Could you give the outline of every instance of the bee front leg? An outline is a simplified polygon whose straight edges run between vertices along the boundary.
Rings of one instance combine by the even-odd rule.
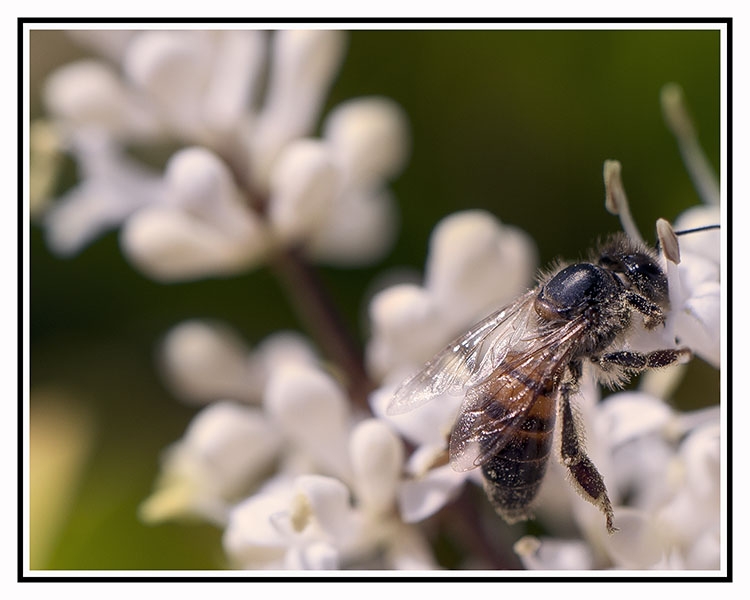
[[[628,291],[624,296],[627,303],[632,307],[643,315],[644,319],[644,324],[647,329],[653,329],[659,325],[664,324],[666,318],[664,312],[660,307],[643,296],[633,291]]]
[[[561,434],[560,451],[562,464],[567,468],[573,485],[580,495],[602,511],[605,516],[607,531],[611,534],[618,530],[613,524],[614,514],[603,479],[595,466],[586,454],[583,444],[583,429],[576,416],[571,405],[570,398],[575,388],[575,384],[562,384],[561,389],[561,396],[559,409],[561,425]]]

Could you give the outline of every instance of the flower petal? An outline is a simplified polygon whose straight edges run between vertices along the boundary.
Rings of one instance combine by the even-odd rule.
[[[463,399],[461,395],[444,394],[436,397],[429,402],[423,405],[402,414],[392,415],[386,413],[396,388],[401,380],[383,386],[370,395],[370,405],[374,414],[379,418],[387,421],[391,426],[412,443],[419,446],[425,446],[433,449],[424,452],[437,452],[436,448],[445,449],[450,432]],[[419,457],[422,450],[417,450],[410,459],[410,463]],[[425,458],[425,462],[430,462],[430,458]]]
[[[352,433],[350,444],[350,452],[358,503],[363,509],[375,514],[384,513],[394,505],[400,475],[403,467],[404,453],[402,442],[384,422],[376,419],[369,419],[359,423]]]
[[[107,230],[118,226],[133,213],[145,206],[157,204],[163,196],[163,183],[160,177],[123,156],[108,135],[86,129],[75,135],[71,141],[73,150],[83,175],[81,183],[55,202],[44,216],[47,241],[54,252],[66,256],[77,253],[84,246]]]
[[[628,569],[646,569],[655,565],[665,556],[665,548],[657,527],[644,513],[625,507],[616,507],[617,523],[619,530],[616,534],[604,538],[607,551],[613,561],[618,567]]]
[[[453,471],[450,466],[443,466],[431,470],[421,478],[404,481],[399,489],[398,500],[400,513],[403,521],[409,523],[421,521],[435,513],[457,496],[466,479],[466,474]]]
[[[242,242],[248,237],[255,235],[261,226],[257,218],[242,201],[226,164],[212,152],[202,147],[189,147],[179,151],[170,158],[165,171],[165,179],[167,183],[166,201],[169,206],[177,207],[202,220],[219,230],[224,235]]]
[[[411,284],[400,284],[388,288],[376,294],[370,303],[369,312],[372,331],[372,338],[367,350],[368,364],[377,375],[382,376],[396,368],[414,369],[425,361],[446,342],[451,334],[441,327],[438,309],[429,293],[421,287]]]
[[[384,178],[389,178],[396,174],[404,167],[409,151],[409,141],[407,119],[402,109],[390,99],[379,97],[371,97],[352,100],[338,105],[328,117],[324,126],[324,135],[346,176],[347,186],[368,187],[378,183]]]
[[[123,63],[124,72],[140,89],[159,105],[162,118],[168,120],[174,128],[190,139],[203,135],[200,100],[210,72],[211,40],[209,31],[148,31],[137,36],[129,47]]]
[[[233,274],[256,265],[266,253],[268,241],[263,231],[259,230],[240,243],[233,240],[227,240],[226,233],[209,226],[204,222],[181,211],[164,207],[154,207],[139,212],[128,221],[121,232],[121,245],[124,253],[135,265],[152,278],[163,281],[174,281],[195,279],[208,276],[219,276]]]
[[[340,559],[338,549],[333,545],[326,542],[317,542],[311,544],[299,547],[293,547],[286,553],[284,561],[284,568],[290,570],[334,570],[339,568]]]
[[[92,60],[82,60],[63,66],[51,74],[45,82],[44,97],[46,105],[52,113],[66,121],[74,128],[99,129],[118,136],[135,137],[153,135],[160,129],[153,113],[128,90],[111,67],[100,61]]]
[[[256,129],[251,141],[252,149],[251,172],[260,191],[266,191],[272,166],[283,146],[291,140],[311,133],[324,98],[342,59],[345,39],[343,32],[315,30],[276,31],[272,41],[271,70],[269,75],[268,92],[262,109],[258,117]]]
[[[349,416],[348,401],[342,389],[331,377],[315,367],[298,364],[284,364],[272,371],[266,391],[265,405],[269,413],[278,425],[298,448],[325,470],[349,479],[350,466],[348,460],[348,422]]]
[[[393,245],[397,230],[398,217],[394,198],[386,189],[345,189],[337,194],[326,218],[314,237],[310,240],[309,249],[310,255],[319,260],[328,264],[344,267],[350,267],[369,264],[381,258]]]
[[[283,568],[289,540],[274,526],[270,516],[286,508],[289,504],[292,492],[290,486],[273,486],[267,488],[236,505],[230,512],[228,522],[223,535],[223,546],[231,561],[238,567],[248,569]]]
[[[521,559],[525,568],[529,570],[591,570],[595,565],[590,547],[583,540],[561,540],[549,538],[538,539],[532,536],[525,536],[514,544],[514,550]]]
[[[690,253],[702,256],[718,265],[720,261],[721,247],[721,230],[709,230],[682,235],[679,239],[681,253]],[[676,219],[673,226],[676,231],[685,231],[691,229],[713,225],[718,225],[722,222],[720,206],[716,205],[699,205],[686,210]]]
[[[351,524],[354,514],[350,502],[350,491],[340,480],[319,475],[304,475],[297,478],[294,485],[295,494],[300,494],[304,496],[311,512],[307,518],[315,520],[322,530],[334,538],[343,541],[347,539],[354,533],[351,528]]]
[[[214,33],[216,37],[212,64],[202,102],[201,116],[210,128],[220,132],[230,133],[250,110],[251,101],[259,86],[266,57],[266,32],[254,31],[229,30]]]
[[[675,315],[675,331],[680,342],[688,347],[696,354],[718,369],[721,363],[721,285],[717,282],[703,284],[692,289],[690,296]]]
[[[430,242],[430,250],[426,273],[426,286],[443,309],[444,318],[450,319],[458,326],[464,327],[508,302],[524,291],[532,279],[537,260],[533,243],[527,233],[511,226],[503,226],[492,214],[479,210],[470,210],[451,215],[440,222],[433,232]]]
[[[280,438],[259,410],[228,402],[218,402],[203,410],[194,418],[182,439],[170,447],[165,454],[155,493],[141,506],[141,516],[149,523],[182,516],[196,515],[223,524],[230,503],[268,469],[280,446]]]
[[[609,446],[615,448],[635,438],[657,432],[666,426],[672,417],[672,410],[664,401],[639,392],[621,392],[608,397],[597,412],[595,426],[602,436],[606,437]]]
[[[286,243],[297,242],[311,236],[328,218],[338,186],[338,174],[332,162],[329,150],[322,142],[311,140],[296,140],[283,149],[274,165],[271,175],[269,217],[275,230]]]
[[[252,374],[249,368],[249,349],[241,339],[226,325],[210,321],[190,320],[173,327],[167,334],[162,346],[161,357],[166,376],[178,395],[190,401],[200,403],[223,398],[232,398],[238,400],[251,400],[257,397],[257,391],[252,379]]]

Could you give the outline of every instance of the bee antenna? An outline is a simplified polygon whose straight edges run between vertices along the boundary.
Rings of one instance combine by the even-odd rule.
[[[720,224],[713,224],[715,225],[710,225],[698,227],[690,229],[677,231],[674,232],[677,236],[704,231],[720,229]]]

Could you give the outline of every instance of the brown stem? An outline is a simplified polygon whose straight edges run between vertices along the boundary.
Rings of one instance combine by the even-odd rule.
[[[316,272],[306,260],[299,248],[286,248],[278,251],[271,258],[271,269],[284,287],[296,313],[324,351],[345,375],[348,391],[354,403],[369,409],[367,395],[375,388],[366,371],[361,350],[348,330],[335,303],[325,289]],[[247,206],[262,219],[267,219],[268,198],[254,189],[249,168],[249,160],[244,151],[226,143],[217,145],[217,151],[222,157],[232,173],[238,189],[243,193]]]
[[[346,377],[348,390],[353,401],[364,408],[369,408],[367,397],[374,387],[367,374],[359,346],[349,332],[336,306],[317,275],[316,271],[305,260],[298,248],[288,248],[277,253],[271,260],[271,268],[281,283],[287,289],[289,298],[299,317],[325,352],[343,372]]]
[[[480,511],[473,486],[467,485],[455,502],[450,504],[440,513],[445,524],[453,530],[455,535],[469,548],[471,556],[484,559],[494,570],[517,570],[521,568],[520,562],[511,552],[503,551],[501,545],[497,543],[497,538],[502,536],[491,536],[486,524],[482,522]],[[497,516],[497,527],[501,528],[506,526]]]

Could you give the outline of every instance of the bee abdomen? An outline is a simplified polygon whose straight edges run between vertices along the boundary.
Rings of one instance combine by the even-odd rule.
[[[555,416],[554,410],[549,410],[546,404],[552,402],[547,397],[540,397],[537,402],[540,406],[535,406],[536,410],[532,409],[508,443],[491,459],[483,465],[484,485],[486,493],[497,512],[510,524],[530,517],[529,509],[542,483],[552,446]]]

